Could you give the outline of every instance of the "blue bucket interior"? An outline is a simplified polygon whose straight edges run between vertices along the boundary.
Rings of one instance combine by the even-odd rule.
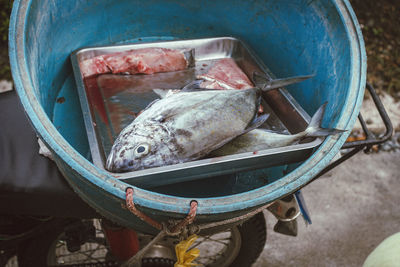
[[[351,78],[351,49],[345,25],[335,5],[330,1],[231,1],[208,1],[204,3],[196,1],[125,1],[33,1],[30,6],[30,11],[27,20],[28,29],[26,36],[27,61],[38,98],[49,117],[53,118],[57,95],[71,74],[70,53],[79,48],[87,46],[174,39],[187,39],[207,37],[233,36],[248,43],[277,77],[285,77],[298,74],[317,74],[313,79],[293,86],[291,93],[310,115],[325,101],[329,102],[326,118],[326,126],[333,126],[340,114],[349,90],[348,86]]]
[[[60,138],[51,133],[55,128],[67,142],[63,146],[70,146],[90,162],[90,152],[76,88],[72,74],[70,55],[73,51],[86,46],[105,45],[135,42],[229,36],[236,37],[249,45],[278,78],[306,74],[316,74],[312,79],[288,87],[289,92],[309,114],[313,114],[325,101],[329,102],[322,126],[346,129],[351,129],[358,114],[365,84],[366,59],[361,34],[353,12],[347,1],[274,0],[252,1],[203,1],[153,0],[142,1],[126,0],[67,1],[57,0],[30,1],[15,0],[13,14],[10,32],[10,54],[14,78],[19,95],[34,125],[45,141],[58,157],[61,165],[79,171],[80,165],[72,162],[85,161],[62,153],[65,149],[52,139]],[[284,173],[299,165],[290,165],[243,173],[232,176],[187,183],[175,188],[164,187],[153,190],[167,194],[200,197],[219,197],[256,189],[266,190],[277,181],[285,178]],[[327,164],[339,150],[346,138],[347,133],[340,137],[329,137],[309,161],[300,165],[298,175],[285,182],[270,196],[270,200],[288,194],[306,183]],[[22,52],[18,52],[18,44],[19,33],[24,39]],[[259,198],[247,206],[256,205],[268,200]],[[309,162],[319,153],[318,162]],[[85,177],[96,185],[95,177]],[[25,75],[21,75],[21,69],[26,70]],[[38,113],[44,112],[46,119]],[[121,196],[122,192],[112,193]],[[18,27],[24,30],[18,33]]]

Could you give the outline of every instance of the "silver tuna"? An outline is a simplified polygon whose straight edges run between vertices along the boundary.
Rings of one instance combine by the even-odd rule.
[[[300,141],[307,137],[323,137],[344,132],[344,130],[322,128],[321,124],[325,111],[327,103],[324,103],[313,116],[307,128],[302,132],[295,134],[284,134],[263,129],[255,129],[234,139],[218,149],[210,153],[210,156],[225,156],[239,153],[260,151],[267,149],[287,146],[296,144]]]
[[[298,77],[285,79],[278,82],[274,80],[270,81],[264,79],[257,88],[242,90],[207,90],[182,91],[153,102],[129,125],[123,129],[114,143],[106,163],[106,168],[113,172],[124,172],[185,162],[201,158],[222,146],[234,138],[260,126],[267,118],[268,114],[258,115],[257,113],[261,99],[261,90],[266,91],[280,87],[284,84],[299,82],[311,76]]]

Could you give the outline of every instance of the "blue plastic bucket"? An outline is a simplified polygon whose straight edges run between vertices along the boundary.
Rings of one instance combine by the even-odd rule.
[[[328,101],[328,106],[323,126],[344,129],[352,129],[359,111],[363,97],[366,74],[366,57],[361,31],[349,2],[338,0],[324,1],[296,0],[276,1],[272,0],[256,1],[204,1],[152,0],[146,1],[122,0],[118,1],[106,0],[87,1],[47,0],[38,1],[24,0],[15,0],[10,23],[9,47],[12,70],[15,86],[25,109],[35,129],[54,154],[57,164],[76,192],[86,201],[103,215],[124,225],[146,232],[153,230],[120,205],[124,202],[127,184],[114,178],[91,163],[85,129],[75,86],[69,57],[71,52],[84,46],[105,45],[115,43],[225,36],[232,36],[247,42],[277,77],[316,73],[314,78],[288,88],[297,101],[311,115],[323,102]],[[188,213],[190,201],[194,198],[199,202],[197,223],[207,223],[242,215],[257,207],[295,191],[310,180],[327,165],[338,152],[349,132],[340,136],[329,136],[309,159],[297,166],[288,166],[293,170],[286,175],[280,174],[268,183],[256,188],[236,194],[223,194],[210,197],[203,195],[188,197],[180,197],[135,188],[135,201],[146,213],[160,221],[170,218],[182,218]],[[256,172],[247,172],[243,176],[253,177]],[[61,95],[65,101],[57,101]]]

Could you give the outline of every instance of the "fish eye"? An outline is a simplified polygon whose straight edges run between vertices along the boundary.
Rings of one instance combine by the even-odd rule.
[[[149,153],[150,147],[148,144],[142,144],[138,145],[135,149],[135,154],[140,157],[145,155]]]

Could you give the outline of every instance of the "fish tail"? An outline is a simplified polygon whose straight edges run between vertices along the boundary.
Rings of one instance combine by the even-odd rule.
[[[306,130],[306,136],[311,137],[324,137],[330,135],[339,134],[345,132],[346,132],[346,130],[342,130],[331,128],[322,128],[321,125],[324,115],[327,104],[327,102],[325,102],[315,113],[312,118],[310,123]]]
[[[279,88],[303,81],[310,78],[314,76],[314,74],[310,75],[299,76],[291,77],[280,79],[272,79],[268,76],[266,74],[262,74],[254,71],[253,76],[253,81],[256,87],[260,88],[263,91],[268,91],[270,90]]]

